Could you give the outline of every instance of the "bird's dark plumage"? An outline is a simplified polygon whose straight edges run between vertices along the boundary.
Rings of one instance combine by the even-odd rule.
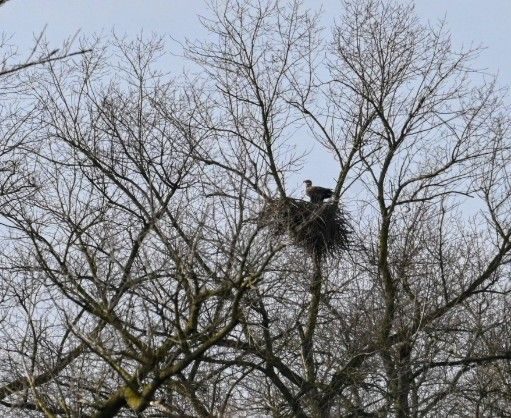
[[[329,198],[333,195],[333,191],[331,189],[318,186],[313,186],[311,180],[305,180],[304,182],[306,186],[305,190],[307,195],[310,199],[310,203],[321,203],[325,199]]]

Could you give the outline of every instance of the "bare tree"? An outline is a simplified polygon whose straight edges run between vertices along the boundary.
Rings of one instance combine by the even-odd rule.
[[[17,198],[22,198],[22,194],[33,186],[33,182],[30,176],[30,169],[25,166],[25,160],[20,152],[29,138],[29,128],[25,130],[26,122],[32,117],[30,103],[19,99],[27,90],[27,82],[17,77],[25,70],[34,67],[76,56],[90,52],[90,48],[82,48],[73,51],[74,38],[69,39],[58,49],[50,49],[44,38],[44,30],[42,30],[34,41],[32,48],[26,57],[22,58],[17,48],[11,44],[9,37],[5,33],[0,34],[0,97],[1,105],[0,116],[1,120],[0,143],[0,195],[5,196],[17,195]],[[0,1],[0,7],[6,4],[8,0]]]
[[[217,41],[188,46],[191,57],[204,67],[221,104],[213,109],[227,109],[218,129],[254,133],[254,137],[238,134],[232,139],[257,148],[246,152],[251,168],[260,152],[278,188],[279,170],[272,170],[271,156],[293,143],[286,136],[296,120],[307,123],[318,141],[340,164],[335,196],[351,208],[356,239],[350,255],[318,265],[314,259],[300,267],[291,268],[277,279],[264,281],[246,319],[245,333],[220,343],[243,357],[236,363],[250,375],[239,383],[251,397],[244,411],[254,411],[254,398],[261,411],[277,416],[374,416],[474,415],[484,398],[466,398],[475,371],[491,362],[504,368],[510,356],[505,313],[509,288],[503,279],[508,274],[509,234],[507,175],[507,119],[503,114],[501,95],[494,82],[470,66],[478,50],[454,51],[443,23],[433,28],[418,23],[412,7],[379,1],[345,2],[345,14],[334,29],[331,43],[322,47],[314,17],[300,11],[298,3],[288,9],[275,1],[255,7],[248,2],[228,2],[207,25]],[[506,396],[498,402],[485,403],[495,415],[505,413]],[[493,329],[503,332],[498,345],[485,344]],[[508,376],[503,378],[496,393],[505,393]],[[235,173],[226,161],[211,161]],[[482,304],[493,313],[483,319]],[[492,168],[497,154],[499,175]],[[286,280],[281,293],[275,291],[282,280]],[[232,402],[243,409],[243,402]]]
[[[125,406],[137,412],[146,409],[163,386],[191,389],[183,372],[238,325],[240,300],[248,288],[255,285],[278,249],[259,239],[260,228],[247,218],[245,186],[239,183],[234,200],[203,193],[207,183],[199,180],[207,175],[192,157],[194,145],[174,119],[188,120],[194,111],[172,82],[150,67],[162,50],[158,42],[119,44],[120,63],[111,70],[123,77],[105,84],[108,70],[103,54],[90,54],[80,63],[53,63],[34,78],[32,92],[38,111],[37,143],[28,155],[39,185],[30,196],[6,203],[3,213],[8,225],[11,245],[6,245],[4,270],[13,276],[6,291],[6,299],[12,301],[5,315],[21,317],[6,328],[5,344],[16,347],[5,359],[14,377],[2,390],[3,404],[15,408],[40,410],[49,416],[63,414],[114,416]],[[161,404],[179,417],[189,408],[184,401],[166,406],[163,399]],[[14,333],[13,329],[26,322],[26,332]],[[193,403],[192,391],[186,398]]]
[[[0,404],[11,416],[203,416],[345,417],[505,416],[510,414],[511,347],[509,309],[509,265],[511,248],[509,119],[496,81],[472,67],[479,50],[455,50],[443,23],[433,27],[420,23],[410,6],[379,0],[347,1],[328,41],[316,15],[295,2],[230,0],[212,5],[210,16],[201,21],[211,33],[206,41],[188,41],[184,46],[195,75],[175,79],[157,68],[165,48],[160,39],[115,40],[109,49],[96,42],[92,53],[30,69],[25,100],[32,108],[20,125],[26,141],[18,157],[31,172],[28,193],[2,194],[1,301],[2,326]],[[309,204],[322,211],[323,205],[348,212],[352,231],[350,250],[321,254],[299,246],[285,230],[275,235],[260,218],[267,204],[292,201],[289,187],[305,159],[300,131],[312,136],[327,158],[339,164],[333,202]]]

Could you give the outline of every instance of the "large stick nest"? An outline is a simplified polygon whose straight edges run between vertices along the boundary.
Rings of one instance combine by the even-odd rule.
[[[345,215],[339,205],[330,202],[318,203],[313,203],[302,200],[287,198],[280,198],[267,201],[261,213],[260,219],[262,224],[270,229],[272,233],[279,236],[287,234],[294,244],[304,249],[312,255],[323,257],[327,255],[335,255],[344,250],[348,250],[350,230]]]

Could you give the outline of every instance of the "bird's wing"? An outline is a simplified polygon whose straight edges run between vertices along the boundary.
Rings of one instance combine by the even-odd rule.
[[[332,189],[327,188],[319,186],[313,186],[312,188],[315,193],[319,193],[324,194],[333,193]]]

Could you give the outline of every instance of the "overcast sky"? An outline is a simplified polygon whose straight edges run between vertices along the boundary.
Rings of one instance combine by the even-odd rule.
[[[143,30],[148,33],[155,32],[172,35],[177,38],[200,35],[196,15],[205,12],[202,0],[12,0],[1,8],[0,17],[2,32],[14,35],[14,40],[19,44],[28,46],[35,35],[47,24],[47,37],[56,44],[80,30],[82,34],[101,32],[109,33],[113,27],[119,33],[135,34]],[[416,9],[419,16],[434,21],[446,16],[450,28],[456,41],[467,44],[473,42],[487,46],[489,49],[482,58],[487,67],[493,71],[500,70],[504,82],[509,83],[511,79],[508,69],[511,63],[511,45],[509,41],[511,33],[511,0],[416,0]],[[339,0],[306,0],[304,4],[315,9],[322,6],[325,12],[325,23],[334,18],[339,10]]]
[[[180,39],[187,37],[201,37],[203,33],[198,25],[197,14],[206,13],[202,0],[12,0],[0,9],[1,30],[6,34],[12,35],[12,43],[19,46],[20,51],[27,51],[33,43],[34,38],[46,25],[46,36],[53,47],[57,47],[65,39],[73,35],[79,30],[81,35],[96,33],[110,34],[113,27],[118,34],[136,35],[142,30],[148,34],[154,32]],[[511,0],[416,0],[416,12],[422,18],[433,22],[445,17],[456,43],[467,45],[473,44],[485,46],[488,48],[481,56],[478,63],[480,68],[486,68],[492,73],[499,73],[500,84],[507,87],[511,84],[511,35]],[[306,5],[313,8],[324,7],[324,24],[328,25],[338,14],[339,0],[305,0]],[[335,167],[323,166],[323,172],[314,171],[316,181],[330,184],[336,176]],[[311,158],[311,163],[305,165],[303,176],[309,176],[319,157],[315,153]]]

